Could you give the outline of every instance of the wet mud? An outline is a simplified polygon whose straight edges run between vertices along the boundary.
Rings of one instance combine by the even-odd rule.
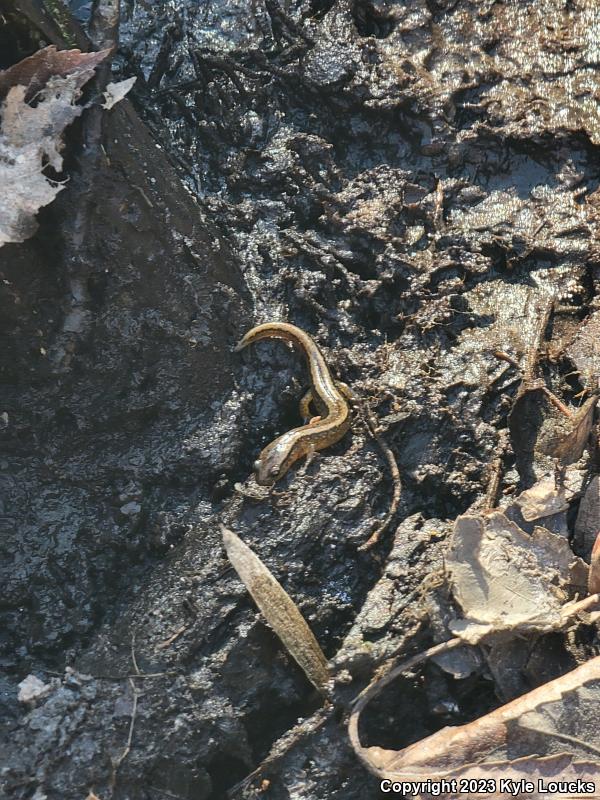
[[[592,2],[356,2],[231,3],[123,3],[116,71],[120,77],[138,76],[133,93],[103,118],[102,148],[91,167],[78,128],[69,136],[69,185],[40,217],[40,230],[28,243],[1,248],[2,512],[2,792],[14,800],[79,800],[92,790],[102,800],[205,800],[230,796],[331,800],[375,796],[377,783],[357,762],[348,743],[341,707],[245,786],[234,788],[320,700],[261,617],[225,557],[217,524],[222,520],[252,547],[296,601],[326,654],[351,680],[340,693],[341,706],[361,690],[380,658],[428,646],[442,637],[443,621],[432,608],[447,535],[457,514],[484,505],[497,467],[501,497],[529,487],[536,480],[535,437],[545,411],[535,380],[573,407],[597,388],[597,359],[590,343],[597,308],[600,108],[594,76],[600,17]],[[357,415],[350,435],[288,473],[270,492],[252,481],[252,465],[263,445],[301,421],[297,406],[308,381],[303,358],[280,342],[262,342],[239,355],[232,350],[247,328],[272,319],[298,324],[318,341],[334,372],[369,406],[399,466],[403,492],[393,523],[372,553],[358,550],[388,510],[394,486],[384,455]],[[445,726],[481,715],[497,702],[489,674],[478,664],[470,677],[456,680],[431,664],[423,680],[406,678],[389,688],[365,735],[370,742],[398,748]],[[30,673],[51,686],[45,698],[28,706],[17,700],[19,682]],[[557,672],[573,663],[573,655],[553,637]],[[535,684],[537,670],[524,668],[518,687]],[[518,396],[525,375],[532,390]],[[74,3],[85,24],[86,4]]]

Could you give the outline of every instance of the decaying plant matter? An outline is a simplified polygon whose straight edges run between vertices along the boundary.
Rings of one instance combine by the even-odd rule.
[[[36,231],[35,217],[38,210],[52,202],[64,186],[57,178],[62,172],[63,161],[64,131],[85,109],[78,102],[84,85],[93,76],[95,67],[108,57],[109,50],[92,53],[83,53],[78,50],[58,50],[53,46],[49,46],[0,74],[0,180],[3,190],[0,200],[0,246],[9,242],[22,242]]]
[[[377,747],[363,748],[358,735],[359,717],[367,699],[373,699],[374,690],[359,701],[351,716],[350,733],[355,751],[366,766],[380,778],[417,785],[429,779],[456,779],[454,791],[444,791],[444,797],[454,800],[466,792],[475,797],[544,796],[549,793],[560,797],[597,796],[597,783],[600,778],[600,739],[593,713],[600,699],[600,658],[595,658],[573,671],[462,727],[445,729],[397,753]],[[428,799],[435,796],[426,790],[408,788],[407,793]],[[540,791],[540,785],[559,783],[559,790]],[[534,790],[526,791],[523,787],[523,780],[533,781]],[[471,786],[466,790],[458,787]]]
[[[222,528],[223,540],[229,559],[268,622],[277,634],[289,652],[302,668],[308,678],[320,692],[324,692],[330,676],[326,659],[314,636],[294,603],[271,573],[243,542],[232,531]]]

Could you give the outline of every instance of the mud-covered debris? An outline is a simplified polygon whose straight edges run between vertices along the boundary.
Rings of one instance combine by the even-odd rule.
[[[108,50],[86,54],[79,51],[58,51],[50,47],[31,57],[20,67],[16,65],[0,75],[0,86],[7,86],[7,93],[0,109],[0,184],[3,190],[0,200],[0,246],[9,242],[22,242],[33,234],[37,227],[34,217],[40,208],[50,204],[64,185],[47,175],[48,166],[58,174],[62,169],[63,131],[83,112],[83,106],[77,104],[83,86],[93,76],[95,67],[107,57]]]
[[[478,58],[478,70],[493,69],[494,78],[489,86],[482,86],[475,107],[486,112],[484,127],[508,137],[530,140],[550,136],[559,140],[571,132],[584,132],[594,144],[600,143],[600,106],[595,87],[592,55],[598,35],[598,19],[593,3],[583,2],[574,7],[551,2],[532,5],[512,4],[506,7],[495,4],[487,9],[481,22],[476,27],[478,37],[485,30],[496,35],[492,61],[481,52]]]
[[[554,515],[567,510],[571,502],[580,494],[585,474],[580,470],[570,469],[563,475],[546,475],[529,489],[523,491],[515,500],[516,505],[520,508],[523,518],[528,522]]]
[[[585,568],[571,551],[565,539],[538,526],[531,537],[499,511],[484,515],[465,515],[457,519],[447,559],[447,565],[454,597],[464,612],[464,619],[453,621],[450,626],[452,632],[470,643],[476,643],[484,637],[501,632],[533,631],[542,632],[561,628],[564,621],[562,606],[568,598],[567,585],[572,585]]]
[[[280,584],[260,560],[244,542],[232,532],[222,526],[223,540],[229,559],[239,576],[268,622],[292,656],[303,670],[308,678],[319,691],[323,692],[330,676],[327,661],[318,643],[294,602]]]
[[[518,397],[510,414],[509,423],[512,445],[517,458],[517,463],[523,480],[532,483],[554,469],[557,459],[562,466],[573,464],[579,460],[588,445],[597,401],[597,397],[591,397],[578,410],[573,410],[562,404],[555,395],[538,381],[532,388],[526,389]]]
[[[19,702],[29,705],[34,705],[40,700],[48,696],[54,687],[53,682],[45,683],[34,675],[28,675],[25,679],[18,684],[18,698]]]
[[[6,500],[14,561],[8,565],[4,658],[14,676],[63,666],[70,650],[82,669],[113,676],[129,673],[129,631],[139,630],[138,655],[143,671],[176,670],[178,678],[144,679],[133,749],[114,792],[109,783],[110,758],[123,750],[129,719],[114,719],[110,681],[97,683],[98,701],[75,706],[83,721],[46,745],[39,732],[52,718],[40,716],[13,724],[3,747],[14,767],[15,800],[29,800],[37,769],[58,797],[81,800],[90,786],[102,798],[166,791],[188,800],[221,796],[257,763],[290,722],[306,712],[304,676],[271,661],[273,640],[256,621],[240,639],[238,579],[223,580],[221,550],[210,536],[222,511],[249,542],[258,541],[305,610],[313,602],[317,639],[333,653],[360,617],[357,640],[378,657],[404,645],[431,593],[427,573],[439,571],[440,541],[400,543],[377,593],[369,594],[380,577],[380,564],[355,553],[387,506],[392,486],[372,443],[355,435],[264,499],[238,498],[233,488],[249,474],[254,454],[273,436],[297,423],[293,363],[268,347],[258,369],[233,368],[229,356],[246,308],[255,319],[285,319],[308,329],[335,358],[336,371],[376,408],[404,482],[399,518],[453,519],[487,497],[488,470],[531,351],[540,353],[537,373],[568,405],[581,387],[557,329],[590,313],[598,290],[598,159],[587,138],[561,115],[558,93],[575,109],[574,74],[593,73],[596,22],[593,2],[489,3],[240,3],[121,3],[120,64],[123,76],[138,74],[138,106],[154,136],[141,140],[131,103],[120,103],[104,117],[109,165],[100,156],[102,183],[73,180],[47,218],[65,222],[25,245],[34,258],[14,264],[3,283],[2,315],[16,331],[4,362],[10,380],[7,476],[13,483]],[[348,800],[372,795],[374,790],[333,726],[325,740],[307,740],[285,767],[268,773],[273,800],[296,796],[332,800],[342,784]],[[529,450],[519,455],[520,484],[507,449],[497,495],[509,499],[554,469],[549,454],[527,474]],[[528,444],[542,399],[533,392],[512,445]],[[179,197],[165,150],[200,203],[192,207]],[[573,313],[555,315],[537,348],[545,308],[552,300]],[[555,114],[536,116],[537,91],[548,85]],[[563,671],[563,636],[547,636],[558,643],[546,670]],[[255,302],[230,306],[215,279]],[[208,234],[206,250],[197,234],[211,218],[224,235]],[[229,282],[227,244],[244,277]],[[53,247],[52,270],[39,258],[63,237],[67,248]],[[426,722],[411,718],[410,736],[425,736]],[[461,706],[461,683],[449,682],[449,698]],[[118,511],[131,500],[142,506],[138,515]],[[141,486],[140,496],[122,497],[129,482]],[[439,642],[448,607],[439,628],[422,632]],[[99,174],[88,157],[85,176]]]
[[[436,733],[399,751],[388,750],[378,747],[362,747],[358,733],[358,718],[367,703],[359,701],[350,719],[349,732],[354,749],[364,765],[379,778],[407,782],[400,791],[428,800],[432,796],[425,786],[419,787],[414,784],[429,778],[486,779],[501,778],[505,781],[531,780],[538,790],[538,780],[560,780],[562,784],[555,788],[552,797],[572,797],[574,789],[565,782],[578,780],[592,786],[584,790],[591,793],[600,775],[600,737],[595,710],[600,699],[600,656],[580,667],[465,725],[444,728]],[[482,782],[481,788],[471,796],[508,797],[514,795],[504,782],[504,789],[497,784],[492,787]],[[461,796],[459,792],[450,790],[444,797],[453,800]],[[374,685],[366,697],[370,701],[378,692]],[[534,792],[526,796],[538,798],[545,795]]]
[[[461,647],[442,652],[438,655],[431,657],[433,661],[443,670],[457,679],[464,679],[475,672],[479,672],[484,662],[484,653],[480,648]],[[452,635],[449,625],[455,620],[455,608],[448,603],[447,592],[429,592],[426,605],[428,628],[432,635],[434,641],[439,642],[447,641]]]
[[[590,482],[581,500],[575,524],[575,535],[574,542],[576,551],[588,561],[600,530],[600,476],[594,476]]]
[[[444,535],[449,532],[449,523],[434,519],[425,520],[421,514],[414,514],[403,521],[395,530],[393,547],[387,558],[383,573],[370,591],[346,636],[334,661],[336,670],[347,669],[355,673],[372,668],[373,663],[384,660],[397,652],[399,638],[408,633],[407,617],[414,622],[417,603],[427,592],[427,586],[432,587],[443,582],[442,556]],[[428,553],[426,565],[408,566],[424,548]],[[420,610],[424,618],[428,613],[423,600]]]
[[[135,76],[118,82],[109,82],[104,93],[105,100],[101,107],[109,110],[126,96],[136,82],[137,78]]]
[[[590,382],[597,381],[600,376],[600,311],[593,311],[577,329],[575,336],[565,349],[565,354],[573,363],[579,374],[580,378],[586,385]]]

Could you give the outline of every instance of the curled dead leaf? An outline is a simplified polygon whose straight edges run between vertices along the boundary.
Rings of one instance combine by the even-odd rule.
[[[569,417],[561,418],[562,426],[558,427],[555,441],[547,446],[549,454],[558,459],[565,465],[577,462],[581,457],[587,445],[592,428],[595,410],[598,399],[596,395],[586,401],[583,406]]]
[[[600,656],[466,725],[445,728],[426,738],[399,751],[362,746],[359,733],[360,716],[369,702],[389,683],[389,675],[373,684],[358,697],[349,722],[349,736],[356,754],[368,770],[382,779],[405,782],[404,793],[426,798],[431,797],[425,781],[457,779],[456,790],[450,788],[443,796],[448,799],[460,797],[459,780],[495,779],[493,784],[481,784],[481,789],[468,792],[472,797],[483,791],[487,797],[515,796],[509,789],[501,790],[502,782],[530,780],[535,782],[535,792],[539,791],[538,781],[559,779],[562,784],[578,781],[592,787],[583,790],[586,795],[596,797],[600,788],[600,731],[596,723],[597,705],[600,700]],[[393,670],[394,676],[442,650],[443,644],[413,658]],[[574,788],[554,792],[553,797],[579,796]],[[456,646],[456,639],[445,646]],[[538,797],[532,790],[527,797]]]
[[[589,442],[598,396],[589,397],[582,407],[574,411],[563,404],[557,397],[538,381],[519,394],[509,416],[509,424],[511,439],[517,462],[517,467],[523,479],[530,482],[553,470],[557,459],[563,467],[578,462]]]
[[[27,87],[26,101],[29,102],[35,94],[47,84],[51,77],[64,77],[68,75],[80,74],[82,86],[93,74],[95,67],[109,55],[107,50],[85,53],[77,49],[58,50],[53,44],[40,50],[3,71],[0,71],[0,96],[5,95],[10,88],[18,85]]]
[[[247,545],[231,531],[221,525],[221,531],[228,558],[264,616],[286,648],[299,665],[316,688],[323,693],[330,676],[326,658],[315,637],[294,602],[273,575]]]

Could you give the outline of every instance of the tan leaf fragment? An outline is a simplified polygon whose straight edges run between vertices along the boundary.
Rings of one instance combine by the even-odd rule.
[[[523,518],[527,521],[532,521],[564,511],[569,508],[569,501],[565,487],[556,488],[554,477],[548,477],[537,482],[531,488],[524,491],[515,499],[515,503],[520,507]]]
[[[523,519],[529,522],[551,516],[567,510],[574,499],[581,493],[585,475],[583,471],[570,466],[562,476],[556,477],[554,473],[543,476],[531,487],[523,491],[513,502],[520,508]]]
[[[62,169],[63,131],[83,112],[83,107],[77,104],[83,86],[93,75],[95,66],[108,55],[108,51],[86,54],[75,51],[56,51],[52,48],[45,48],[46,58],[18,69],[18,64],[0,75],[0,85],[8,86],[8,92],[0,108],[0,184],[3,190],[0,200],[0,246],[9,242],[22,242],[34,233],[37,227],[35,215],[40,208],[49,204],[64,186],[45,176],[44,171],[48,165],[58,172]],[[35,95],[32,99],[31,85],[13,84],[21,75],[35,84]],[[47,74],[54,64],[58,74]],[[38,84],[44,77],[46,83],[38,89]],[[30,105],[30,98],[35,101],[35,105]]]
[[[137,78],[135,76],[118,82],[112,82],[108,83],[104,92],[104,96],[105,100],[101,107],[109,110],[126,96],[136,82]]]
[[[349,734],[354,751],[367,769],[381,779],[407,782],[402,790],[405,794],[426,798],[432,797],[427,785],[416,785],[429,780],[494,778],[494,788],[483,795],[473,792],[468,796],[505,797],[545,797],[537,781],[587,784],[585,789],[570,787],[552,794],[555,798],[584,796],[597,798],[600,794],[600,729],[597,725],[597,708],[600,701],[600,656],[466,725],[445,728],[430,736],[399,751],[362,746],[359,735],[359,717],[366,706],[389,681],[385,678],[370,686],[360,697],[350,717]],[[502,781],[524,781],[534,781],[534,790],[530,792],[503,790]],[[395,675],[416,663],[414,657],[393,671]],[[442,795],[448,800],[461,797],[460,791],[448,790]]]
[[[319,691],[323,692],[330,676],[327,660],[315,637],[294,602],[280,584],[262,562],[244,542],[231,531],[221,525],[222,535],[228,558],[265,618],[289,652],[303,670],[308,678]]]
[[[598,397],[594,395],[586,401],[583,406],[570,416],[561,418],[562,425],[556,425],[556,439],[553,443],[549,442],[548,453],[558,459],[565,465],[577,462],[581,457],[587,445],[593,425],[594,415]]]
[[[564,587],[581,578],[585,565],[571,551],[565,539],[540,527],[535,527],[533,535],[528,535],[498,510],[487,514],[461,516],[456,521],[446,562],[453,594],[464,614],[464,619],[450,621],[450,628],[455,635],[473,645],[486,636],[503,632],[530,631],[544,632],[560,629],[565,621],[563,606],[568,597]]]
[[[589,559],[596,540],[597,535],[600,531],[600,476],[594,476],[590,482],[580,503],[577,518],[575,524],[575,543],[577,550],[584,558]]]
[[[600,532],[599,532],[592,550],[590,564],[588,583],[588,590],[591,596],[592,595],[600,592]]]

